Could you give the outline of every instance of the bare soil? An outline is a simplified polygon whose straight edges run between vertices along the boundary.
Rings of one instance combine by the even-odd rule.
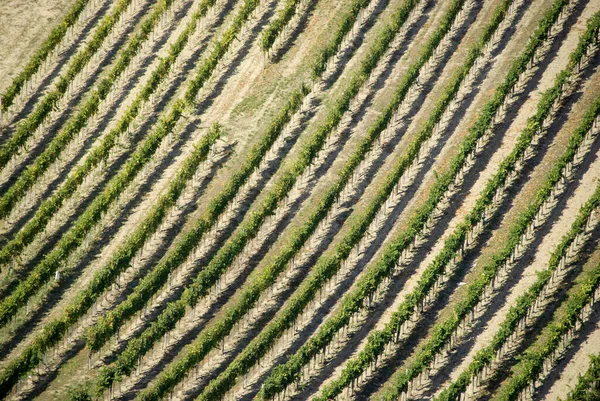
[[[46,39],[54,27],[62,20],[73,4],[73,0],[7,0],[2,2],[0,9],[0,56],[0,94],[10,85],[12,79],[27,63],[39,47],[40,43]]]

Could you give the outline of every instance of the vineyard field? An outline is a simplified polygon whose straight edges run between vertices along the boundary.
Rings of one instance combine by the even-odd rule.
[[[404,401],[600,401],[600,0],[8,0],[0,4],[0,244],[0,400],[234,401],[339,400]]]

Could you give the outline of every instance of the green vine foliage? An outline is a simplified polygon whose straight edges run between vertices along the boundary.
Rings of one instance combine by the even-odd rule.
[[[595,193],[581,209],[569,232],[563,237],[553,253],[547,269],[539,273],[536,282],[522,295],[518,298],[514,306],[509,311],[507,317],[494,337],[490,345],[478,352],[471,363],[458,379],[442,392],[435,400],[439,401],[458,400],[462,392],[466,390],[472,379],[482,372],[485,366],[489,366],[496,357],[497,353],[515,331],[518,325],[528,312],[549,282],[556,269],[577,235],[581,234],[585,229],[586,222],[592,211],[600,206],[600,185]],[[481,301],[484,286],[489,285],[490,280],[480,278],[467,288],[467,298],[459,303],[455,309],[455,314],[451,318],[435,327],[431,339],[423,346],[414,365],[410,366],[403,381],[410,380],[422,372],[433,359],[434,355],[441,351],[466,315]],[[495,264],[486,266],[484,275],[495,274],[500,267]],[[529,220],[529,209],[516,220],[516,224],[513,228],[520,227],[520,221]],[[502,253],[494,257],[504,263],[508,260],[502,257],[508,252],[508,246]],[[547,182],[552,182],[556,184],[554,170],[548,176]],[[538,193],[542,198],[547,199],[544,187]],[[510,252],[514,250],[515,241],[512,241]],[[516,233],[518,229],[510,233]]]
[[[296,164],[292,171],[283,174],[283,178],[274,185],[274,189],[267,195],[262,208],[252,214],[239,231],[218,253],[208,266],[200,272],[194,283],[182,298],[180,308],[194,305],[200,296],[206,295],[208,290],[239,253],[246,243],[258,233],[260,227],[267,217],[273,214],[278,204],[289,192],[298,176],[302,174],[313,160],[305,158],[302,162]],[[343,169],[339,182],[328,192],[318,210],[310,220],[305,229],[298,230],[299,238],[292,241],[295,245],[288,252],[283,251],[288,255],[278,259],[277,268],[270,271],[279,272],[314,231],[351,176],[355,168],[363,159],[366,153],[381,132],[381,130],[372,133],[361,144],[358,150]],[[118,320],[123,321],[123,311],[118,307],[104,319],[97,325],[94,337],[104,330],[96,330],[101,326],[114,329],[116,316],[120,316]],[[87,343],[94,349],[98,349],[103,343],[103,341],[92,340]],[[309,142],[305,154],[317,154],[311,148],[313,142]],[[269,282],[274,279],[276,273],[268,273]],[[297,96],[294,103],[300,101],[301,97]],[[130,311],[126,317],[130,317],[134,311]],[[258,286],[264,290],[265,284]],[[139,301],[138,308],[144,306]],[[320,135],[324,136],[327,132],[323,131]],[[103,339],[107,339],[106,335],[102,335]],[[121,308],[128,308],[124,304]],[[305,167],[297,167],[301,164]],[[318,144],[323,142],[319,139]],[[364,75],[368,75],[368,70]],[[160,285],[164,284],[163,280]]]
[[[579,376],[576,386],[568,395],[565,401],[595,401],[600,399],[600,354],[589,355],[590,362],[588,369],[585,374]]]
[[[42,359],[42,355],[59,341],[71,326],[77,322],[86,313],[96,300],[114,281],[119,272],[123,270],[139,248],[160,225],[169,210],[174,204],[201,162],[205,160],[212,146],[221,133],[221,127],[217,125],[206,135],[201,139],[190,156],[186,159],[182,168],[171,182],[167,190],[153,206],[142,222],[117,251],[105,267],[95,273],[91,281],[85,289],[76,294],[74,298],[64,309],[60,316],[44,326],[42,333],[35,338],[32,344],[25,349],[14,362],[8,365],[0,375],[0,395],[6,395],[19,377],[36,366]]]
[[[176,101],[167,116],[160,118],[156,128],[147,138],[127,162],[122,170],[110,180],[105,189],[93,201],[77,219],[70,230],[63,235],[52,251],[45,255],[42,261],[36,265],[31,273],[17,285],[13,292],[0,302],[0,325],[5,325],[27,301],[34,294],[48,281],[66,258],[84,242],[86,236],[90,231],[104,216],[109,207],[113,203],[160,146],[161,141],[167,134],[171,132],[184,111],[184,105],[182,101]]]
[[[479,56],[481,56],[484,48],[491,39],[501,23],[504,19],[509,8],[513,0],[507,0],[498,5],[479,42],[470,50],[469,54],[460,70],[455,74],[454,78],[447,86],[442,96],[429,119],[425,123],[420,135],[418,136],[420,144],[431,136],[436,125],[438,123],[456,95],[462,83]],[[360,365],[351,360],[340,379],[335,380],[324,389],[318,399],[331,399],[341,392],[343,388],[362,373],[366,365],[364,360]],[[372,341],[380,341],[374,337]]]
[[[485,367],[490,365],[496,357],[497,353],[510,337],[518,325],[538,298],[552,277],[576,236],[584,231],[586,222],[592,210],[598,207],[600,199],[600,192],[596,191],[595,195],[582,207],[577,218],[568,233],[564,235],[552,255],[547,269],[539,273],[537,279],[527,292],[518,298],[514,306],[509,311],[507,317],[489,345],[477,353],[469,365],[454,382],[437,397],[437,401],[457,400],[466,389],[472,379],[481,373]]]
[[[462,392],[466,391],[467,387],[473,378],[480,374],[486,366],[489,366],[496,357],[497,353],[509,339],[517,328],[518,324],[524,319],[531,308],[547,286],[577,236],[583,233],[588,219],[592,211],[600,207],[600,185],[593,196],[582,206],[576,219],[569,230],[563,237],[551,256],[547,269],[538,273],[538,278],[523,295],[518,298],[513,307],[509,311],[506,318],[488,346],[477,353],[470,364],[453,383],[436,398],[437,401],[457,400]]]
[[[0,324],[5,324],[27,300],[33,294],[47,281],[65,258],[82,243],[87,233],[101,218],[111,203],[115,201],[140,170],[151,158],[165,136],[172,132],[174,128],[188,107],[194,107],[194,100],[209,71],[214,71],[218,63],[214,59],[216,49],[209,57],[201,61],[196,75],[190,84],[184,98],[173,102],[168,113],[160,118],[156,127],[129,159],[121,171],[108,183],[106,188],[92,203],[75,222],[73,226],[61,239],[52,251],[35,267],[33,272],[6,298],[0,304]],[[49,349],[61,339],[66,329],[77,322],[93,304],[94,300],[110,285],[108,277],[104,276],[74,297],[75,303],[69,305],[60,316],[45,326],[42,335],[35,338],[32,344],[23,351],[20,356],[5,369],[0,376],[0,394],[6,394],[15,383],[18,377],[37,365],[41,353]],[[244,20],[249,18],[253,11],[259,4],[259,0],[247,0],[232,22],[230,29],[224,33],[222,41],[217,43],[216,48],[223,55],[241,28]],[[183,48],[193,28],[182,38],[172,46]]]
[[[61,265],[61,261],[67,258],[76,248],[82,244],[87,234],[101,219],[110,206],[147,163],[158,148],[165,137],[172,132],[175,126],[185,111],[186,105],[185,100],[179,99],[172,104],[169,114],[159,119],[156,129],[150,134],[136,151],[128,160],[122,170],[109,182],[104,190],[91,204],[76,221],[73,226],[60,240],[51,252],[37,265],[26,279],[20,282],[13,292],[0,303],[0,324],[5,325],[9,320],[42,285],[50,279],[52,275]],[[187,91],[186,96],[195,93],[200,89],[198,77],[203,77],[208,71],[213,71],[216,66],[213,53],[208,58],[202,61],[198,69],[201,73],[189,84],[190,88],[194,88],[196,92]],[[173,44],[181,51],[193,29],[190,29],[184,39]],[[239,23],[234,21],[234,26],[239,30]],[[250,2],[257,5],[257,0]],[[228,45],[232,39],[228,37]],[[242,11],[248,13],[245,7]]]
[[[449,84],[445,93],[418,137],[418,141],[411,145],[412,152],[406,158],[401,159],[393,171],[373,205],[366,208],[370,211],[364,216],[368,217],[355,227],[362,227],[360,231],[351,233],[342,241],[337,254],[328,264],[337,264],[336,271],[341,261],[345,259],[352,248],[360,238],[379,209],[391,192],[395,184],[417,156],[420,145],[431,136],[433,130],[459,89],[461,83],[480,52],[479,46],[470,53],[471,55],[453,81]],[[263,388],[262,397],[268,398],[292,381],[303,363],[299,363],[282,375],[288,383],[277,383],[276,389],[270,390],[269,386],[277,380],[268,379]],[[510,1],[501,5],[491,22],[483,38],[483,43],[487,42],[495,30],[496,26],[503,20],[505,11],[509,7]],[[436,46],[428,46],[426,55],[419,57],[423,64]],[[398,93],[400,97],[407,92],[409,85],[400,85]],[[404,83],[409,84],[419,76],[414,73],[408,75],[408,80]],[[443,38],[443,33],[438,33],[433,40],[439,41]],[[303,355],[301,359],[309,359],[312,351]],[[409,68],[409,71],[419,71],[419,65]],[[447,17],[445,26],[451,24],[453,18]],[[278,369],[283,370],[287,368],[278,367],[273,373],[278,375]],[[385,127],[385,123],[380,120],[381,125]],[[326,278],[331,277],[327,274],[322,275]],[[327,330],[329,336],[333,331]],[[384,112],[383,121],[387,118]],[[335,324],[341,324],[342,319]],[[399,102],[391,109],[395,109]],[[362,302],[363,297],[358,297],[362,299],[357,304]],[[324,340],[323,344],[328,342]]]
[[[92,349],[98,349],[104,344],[123,322],[125,318],[129,317],[143,306],[147,301],[165,282],[170,272],[184,261],[203,234],[214,222],[218,216],[253,170],[254,163],[250,162],[244,172],[234,178],[232,184],[209,206],[210,216],[197,222],[196,226],[180,243],[175,246],[173,251],[160,262],[158,267],[149,275],[142,282],[128,299],[105,318],[100,320],[97,325],[88,331],[88,346]],[[135,361],[148,350],[166,332],[172,329],[177,321],[184,316],[186,303],[193,303],[191,299],[197,298],[199,294],[185,297],[187,301],[169,304],[164,313],[160,315],[156,322],[138,338],[134,339],[115,364],[103,370],[97,386],[98,393],[109,387],[116,380],[120,380],[121,375],[130,373]],[[304,98],[308,93],[308,86],[302,86],[300,90],[295,92],[287,106],[272,125],[268,134],[259,149],[251,153],[254,155],[263,154],[281,130],[298,108]],[[340,26],[333,42],[324,50],[325,54],[332,48],[338,48],[340,40],[352,26],[345,22]],[[201,290],[204,285],[196,285],[196,291]],[[358,13],[353,5],[352,12],[354,16]],[[259,160],[258,156],[250,159]],[[344,21],[350,19],[346,17]]]
[[[21,173],[17,179],[0,198],[0,218],[7,217],[15,205],[57,159],[61,153],[75,137],[79,133],[87,127],[90,119],[99,111],[100,103],[104,101],[117,81],[143,46],[158,23],[162,15],[171,7],[173,0],[161,0],[147,17],[142,22],[140,28],[128,41],[124,48],[119,52],[117,61],[80,106],[76,114],[72,115],[41,155]],[[5,252],[0,252],[0,265],[13,257],[13,253]]]
[[[293,164],[289,171],[283,173],[281,178],[265,198],[262,205],[243,225],[238,234],[228,241],[206,268],[201,271],[192,284],[184,293],[180,300],[170,303],[163,315],[158,318],[156,323],[146,331],[156,341],[185,314],[186,307],[195,305],[199,297],[205,295],[214,283],[250,239],[257,234],[265,218],[273,214],[279,202],[283,200],[292,188],[296,180],[314,160],[329,134],[338,125],[342,115],[348,109],[350,100],[368,78],[378,59],[382,57],[394,36],[392,32],[397,32],[406,20],[416,1],[409,1],[402,4],[395,15],[394,22],[382,35],[381,39],[371,53],[372,57],[364,62],[345,94],[341,96],[326,122],[306,144],[300,154],[300,159]],[[294,241],[298,244],[265,273],[261,275],[248,286],[249,290],[242,295],[236,307],[230,309],[225,318],[200,337],[189,358],[182,358],[180,364],[172,371],[183,372],[203,358],[206,352],[216,345],[219,339],[226,335],[234,325],[258,299],[260,295],[270,284],[284,267],[286,263],[315,229],[353,172],[382,130],[372,132],[349,163],[349,167],[343,170],[340,184],[335,186],[335,191],[326,197],[328,203],[315,214],[316,218],[308,223],[308,229],[300,229],[303,240]],[[115,330],[115,317],[121,317],[125,308],[130,309],[129,316],[133,313],[129,303],[110,314],[95,327],[90,342],[97,348],[107,339],[107,333]],[[105,385],[120,375],[113,373],[122,370],[129,373],[141,352],[147,352],[147,347],[138,348],[132,353],[124,352],[123,364],[105,370],[101,382]],[[161,381],[162,376],[157,380],[158,393],[163,394],[170,386]],[[181,378],[180,374],[165,376],[164,382],[175,383]],[[152,344],[140,339],[139,343]],[[144,305],[138,301],[138,308]],[[96,341],[99,336],[103,341]],[[99,332],[98,327],[104,332]]]
[[[2,96],[2,110],[6,112],[14,102],[14,100],[20,92],[27,81],[38,72],[42,64],[61,42],[71,27],[75,25],[81,14],[89,2],[89,0],[77,0],[67,14],[62,22],[52,30],[49,37],[44,41],[40,47],[29,61],[22,72],[15,77],[10,85]]]
[[[195,99],[199,91],[210,77],[220,61],[230,48],[231,45],[236,38],[244,24],[254,11],[260,2],[259,0],[245,0],[244,4],[231,23],[230,27],[223,35],[220,40],[215,43],[212,51],[209,56],[205,59],[197,70],[194,78],[189,85],[185,95],[185,100],[191,104],[195,104]]]
[[[600,262],[594,269],[587,274],[585,280],[574,290],[570,292],[564,308],[564,314],[554,319],[544,331],[544,337],[524,353],[518,365],[513,368],[513,374],[506,385],[502,387],[499,394],[496,398],[499,401],[515,400],[525,389],[543,373],[544,363],[556,353],[563,342],[563,338],[576,330],[585,323],[583,315],[584,309],[590,302],[594,293],[600,285]],[[593,393],[585,395],[591,397]],[[599,393],[596,388],[595,394]]]
[[[273,20],[265,29],[262,33],[260,39],[260,46],[264,51],[268,51],[273,45],[276,39],[296,13],[301,0],[287,0],[284,6]]]
[[[282,175],[258,211],[249,216],[240,234],[229,240],[178,301],[172,303],[142,335],[132,340],[116,362],[102,370],[96,386],[98,395],[131,372],[137,360],[205,294],[274,211],[315,157],[376,65],[417,0],[405,0],[388,30],[384,30],[369,60],[365,61],[316,134],[308,141],[296,164]],[[368,271],[356,290],[343,299],[343,309],[286,363],[273,371],[258,397],[268,399],[297,379],[302,366],[330,342],[333,335],[365,304],[365,300],[392,271],[401,253],[415,240],[480,139],[489,128],[501,106],[568,1],[558,0],[544,19],[469,133],[448,173],[442,176],[426,203],[414,215],[407,228]],[[425,48],[424,55],[410,67],[393,100],[370,130],[305,225],[295,232],[287,247],[244,291],[235,307],[204,330],[181,360],[165,369],[153,386],[139,395],[142,400],[159,400],[183,378],[188,370],[208,354],[256,302],[316,229],[372,145],[391,120],[396,109],[452,24],[455,15],[463,8],[464,0],[453,0],[448,15]],[[470,52],[463,67],[453,79],[418,136],[388,178],[375,200],[357,221],[332,255],[322,258],[286,308],[199,397],[210,401],[225,394],[242,374],[250,369],[269,347],[292,323],[356,245],[400,178],[417,157],[422,144],[429,138],[484,46],[504,18],[511,0],[501,2],[480,42]],[[178,99],[118,175],[114,177],[57,245],[11,295],[0,302],[0,325],[5,324],[84,240],[87,234],[155,152],[164,137],[169,134],[194,102],[201,87],[205,84],[256,7],[259,0],[246,0],[231,26],[197,70],[183,99]],[[142,223],[86,287],[0,375],[0,394],[6,395],[20,377],[39,364],[44,353],[59,342],[70,327],[76,323],[128,265],[138,250],[159,225],[222,130],[217,125],[206,135]],[[342,380],[327,388],[322,399],[332,398],[381,352],[403,322],[411,316],[445,267],[461,249],[469,229],[480,221],[497,188],[502,185],[541,127],[556,99],[561,98],[563,85],[571,81],[574,69],[598,34],[597,21],[594,33],[583,36],[567,67],[557,78],[557,83],[541,98],[536,116],[530,120],[514,151],[491,180],[474,209],[446,242],[441,256],[429,266],[420,283],[383,332],[371,334],[365,354],[350,362]],[[87,332],[87,346],[96,351],[163,286],[171,272],[182,263],[236,195],[309,92],[306,84],[296,91],[243,166],[194,227],[139,284],[131,295]],[[44,202],[33,220],[0,253],[0,265],[13,259],[38,233],[94,167],[107,158],[118,137],[134,120],[143,104],[156,89],[187,42],[196,25],[191,25],[173,46],[167,61],[163,60],[154,75],[119,124],[51,199]],[[0,215],[5,215],[42,174],[65,146],[98,110],[99,105],[148,36],[164,10],[173,0],[162,1],[109,73],[46,150],[0,200]],[[545,359],[575,322],[600,280],[600,268],[570,300],[568,315],[552,327],[552,335],[542,352],[526,354],[524,374],[513,379],[507,392],[509,399],[531,381]],[[6,146],[0,149],[0,165],[9,162],[4,154],[21,146],[65,93],[70,83],[58,82],[58,92],[51,92]],[[404,389],[407,382],[426,367],[457,325],[457,317],[436,328],[434,338],[419,354],[413,370],[399,378],[386,400]],[[469,291],[469,297],[456,308],[465,317],[503,261],[496,259]],[[515,246],[517,233],[524,230],[552,189],[548,184],[541,189],[533,204],[516,223],[508,246]],[[585,135],[584,124],[574,135],[559,165],[551,172],[548,182],[562,179],[561,170],[574,156]],[[312,74],[319,77],[344,38],[340,29],[332,44],[322,52]],[[356,1],[341,26],[351,25],[368,1]],[[600,100],[586,116],[583,124],[593,122],[600,109]],[[550,264],[569,248],[564,239]],[[77,59],[72,68],[82,69],[90,57]],[[580,223],[566,235],[571,239],[584,228]],[[600,197],[598,189],[589,207],[597,207]],[[528,291],[519,307],[531,301],[532,292]],[[98,49],[103,41],[88,43],[88,49]],[[508,315],[515,320],[523,313],[522,308]],[[295,12],[294,7],[288,20],[279,27],[273,41]],[[206,0],[201,6],[210,7],[215,0]],[[76,73],[69,70],[67,77],[72,80]],[[537,284],[550,276],[540,275]],[[289,0],[284,8],[299,1]]]
[[[360,12],[369,5],[370,0],[353,0],[353,2],[347,7],[346,12],[341,19],[340,24],[334,35],[332,40],[330,40],[325,48],[320,52],[315,61],[312,70],[312,78],[315,80],[322,76],[322,75],[326,70],[327,64],[340,49],[344,39],[355,23]]]
[[[184,261],[205,232],[212,226],[222,211],[254,170],[262,157],[285,125],[296,111],[309,91],[307,85],[302,85],[300,89],[293,94],[285,109],[279,114],[261,143],[252,153],[241,173],[235,175],[226,189],[211,203],[207,217],[200,219],[186,237],[174,247],[174,251],[170,252],[136,289],[132,295],[109,316],[88,332],[88,344],[93,350],[101,347],[116,330],[125,318],[141,308],[147,301],[163,284],[171,271]],[[161,336],[173,328],[176,321],[183,317],[185,305],[171,303],[152,326],[139,337],[131,341],[116,363],[102,370],[95,391],[100,392],[109,387],[124,374],[129,374],[139,356],[144,355]],[[345,35],[350,29],[361,8],[367,5],[369,1],[357,1],[351,8],[351,12],[345,16],[331,43],[319,54],[318,59],[325,62],[335,54],[331,49],[337,49]]]
[[[569,232],[565,236],[551,257],[548,269],[540,274],[537,281],[525,295],[520,298],[515,309],[509,312],[509,316],[490,345],[476,355],[473,361],[457,380],[440,394],[436,401],[443,401],[456,400],[466,389],[472,378],[481,372],[485,366],[489,366],[496,353],[512,333],[515,326],[523,317],[522,313],[527,310],[555,271],[575,236],[582,231],[585,217],[595,206],[597,199],[591,198],[587,205],[581,210],[580,215]],[[577,131],[572,135],[566,151],[559,164],[555,166],[545,185],[538,192],[539,201],[532,205],[521,215],[513,232],[503,251],[494,258],[495,262],[485,267],[483,276],[473,286],[468,292],[476,299],[490,281],[496,276],[498,271],[511,256],[515,246],[520,243],[520,236],[535,217],[537,210],[550,195],[556,182],[563,177],[562,168],[573,159],[586,134],[592,126],[595,120],[600,113],[600,97],[592,105],[585,115]],[[600,15],[596,14],[591,20],[586,31],[581,37],[578,46],[572,54],[569,64],[572,70],[573,66],[577,65],[593,42],[590,38],[595,38],[589,33],[597,32]],[[569,65],[563,72],[557,76],[554,86],[546,92],[540,101],[536,117],[547,113],[558,96],[556,91],[562,86],[561,82],[567,79],[573,72],[567,73]],[[542,119],[537,123],[528,125],[526,131],[534,130],[541,126]]]
[[[292,321],[293,319],[292,317],[291,319],[288,315],[287,319],[288,317],[287,321]],[[212,396],[215,394],[210,395]],[[209,336],[208,333],[207,336]],[[209,396],[208,396],[209,398],[211,397]]]
[[[37,128],[41,125],[44,120],[58,105],[60,100],[66,92],[77,74],[82,71],[85,66],[97,52],[101,47],[104,41],[127,9],[132,0],[119,0],[110,14],[106,15],[95,30],[93,36],[87,44],[86,47],[75,55],[69,65],[66,72],[61,76],[56,84],[54,89],[47,93],[27,119],[19,124],[13,136],[4,144],[0,148],[0,168],[3,168],[33,134]]]
[[[308,91],[306,86],[302,85],[300,89],[293,94],[287,106],[282,110],[260,142],[252,149],[241,170],[236,173],[223,191],[209,205],[207,214],[196,221],[194,227],[173,248],[161,261],[155,269],[143,279],[126,301],[120,305],[100,320],[97,325],[88,331],[87,339],[88,347],[93,350],[98,350],[110,337],[125,319],[141,308],[147,301],[165,282],[170,272],[178,266],[183,263],[200,239],[217,221],[219,217],[226,207],[234,198],[241,187],[258,167],[262,159],[301,104]],[[243,21],[249,17],[251,11],[242,10],[237,18]],[[236,23],[230,29],[240,30],[241,23]],[[230,41],[233,36],[227,33],[223,36]],[[246,5],[257,6],[252,1]]]
[[[166,282],[170,273],[184,262],[205,233],[214,225],[229,203],[233,200],[241,186],[246,183],[278,136],[285,125],[299,107],[308,89],[304,86],[292,96],[287,106],[282,110],[260,142],[253,148],[240,171],[236,173],[224,191],[212,201],[205,216],[197,220],[192,229],[165,255],[154,269],[142,279],[139,284],[124,302],[98,320],[95,326],[89,329],[87,335],[87,346],[93,351],[99,350],[111,337],[126,319],[134,315],[136,311],[141,310],[148,301]],[[169,306],[167,315],[171,319],[177,316],[182,317],[187,303],[183,302],[184,310]],[[174,323],[169,320],[163,324],[163,318],[159,317],[157,323],[161,330],[173,327]],[[139,337],[140,341],[146,342],[145,333]],[[153,338],[161,337],[158,333],[151,336]],[[175,309],[178,313],[174,314]]]
[[[49,198],[43,201],[35,214],[17,234],[13,239],[4,245],[0,252],[0,266],[10,264],[14,258],[18,258],[23,249],[33,241],[38,234],[42,232],[51,218],[72,195],[90,173],[103,161],[107,160],[111,150],[118,142],[118,138],[129,129],[152,94],[157,90],[159,85],[167,79],[169,72],[194,31],[198,22],[214,4],[215,0],[204,0],[199,5],[185,29],[179,36],[176,42],[170,47],[168,56],[163,58],[137,96],[114,127],[102,140],[99,145],[94,147],[83,163],[78,165],[56,192]],[[108,95],[110,88],[109,82],[105,80],[99,87],[97,93],[93,93],[88,107],[81,111],[75,119],[68,122],[66,127],[51,143],[49,147],[32,166],[25,171],[22,176],[0,199],[0,216],[6,216],[17,199],[49,166],[61,149],[85,124],[85,120],[89,117],[88,113],[96,113],[98,105],[97,100]],[[139,46],[134,43],[141,43],[141,39],[151,33],[150,23],[154,19],[148,19],[142,26],[143,30],[142,36],[138,41],[130,43],[130,50]],[[117,66],[111,75],[110,81],[114,81],[117,77]],[[123,57],[120,69],[126,67],[126,62]],[[133,53],[128,53],[128,58],[133,57]],[[156,14],[158,20],[161,14]]]
[[[511,229],[511,234],[502,252],[493,258],[493,262],[484,267],[484,271],[481,275],[467,290],[467,297],[458,304],[452,317],[435,328],[431,340],[426,343],[413,364],[405,371],[397,375],[393,385],[389,387],[385,395],[387,399],[391,399],[407,389],[408,383],[421,372],[429,366],[435,354],[449,341],[452,334],[461,322],[473,309],[480,302],[481,298],[485,293],[485,289],[494,278],[499,270],[510,258],[515,247],[521,243],[521,238],[537,215],[544,202],[551,196],[555,184],[562,179],[565,167],[568,163],[572,162],[579,147],[595,118],[588,115],[580,129],[572,135],[568,148],[548,176],[547,180],[539,191],[534,201],[516,220],[514,225]],[[565,76],[573,74],[574,67],[571,63],[557,78],[554,87],[545,93],[538,105],[538,113],[529,122],[513,152],[503,163],[497,175],[489,182],[473,212],[464,220],[468,220],[482,213],[485,207],[485,203],[489,204],[493,195],[490,191],[490,185],[497,185],[505,181],[501,176],[507,176],[512,169],[506,172],[507,162],[514,164],[523,152],[528,142],[531,142],[533,134],[538,130],[544,119],[550,112],[550,108],[555,100],[559,99],[561,94],[557,88],[562,88]],[[461,231],[460,226],[454,235]],[[475,214],[478,209],[482,212]],[[445,245],[444,251],[448,250]],[[573,54],[577,54],[577,49]]]
[[[503,85],[499,88],[495,97],[482,114],[461,146],[461,151],[452,163],[452,167],[448,173],[442,176],[431,193],[430,197],[411,219],[407,227],[386,250],[380,260],[367,269],[363,277],[356,285],[356,290],[346,295],[339,312],[322,326],[318,333],[314,336],[293,356],[286,363],[275,368],[263,387],[260,394],[263,399],[268,399],[279,392],[299,377],[301,367],[307,363],[311,357],[317,354],[329,344],[335,334],[349,321],[351,316],[362,308],[366,299],[375,291],[382,280],[390,274],[403,251],[411,245],[417,233],[423,229],[429,217],[455,177],[462,168],[468,156],[476,146],[477,140],[483,135],[512,86],[506,83],[516,82],[520,68],[517,60],[509,73]],[[419,287],[414,296],[409,298],[403,310],[395,316],[401,320],[408,318],[419,304],[423,294],[427,292],[427,287]],[[527,50],[533,57],[533,52],[541,44],[541,40],[535,47],[529,46]],[[423,281],[430,282],[432,277],[426,276]],[[535,43],[538,35],[534,35],[531,41]],[[418,147],[411,146],[412,151],[418,151]],[[454,243],[463,243],[455,238]],[[530,57],[524,58],[526,64]],[[499,97],[498,92],[504,95]]]
[[[475,282],[468,286],[466,298],[458,303],[451,318],[435,327],[431,338],[423,347],[410,367],[397,375],[394,383],[385,394],[386,399],[392,399],[408,389],[408,383],[427,368],[437,353],[445,346],[464,318],[466,318],[480,302],[485,290],[496,276],[498,272],[510,259],[516,247],[521,244],[522,237],[536,217],[543,204],[550,197],[557,182],[563,179],[565,166],[573,161],[576,153],[595,117],[585,119],[583,127],[573,134],[566,151],[547,177],[546,182],[538,191],[534,200],[516,220],[511,229],[509,238],[501,252],[492,258],[493,262],[485,266],[482,273]],[[497,175],[488,183],[473,211],[464,220],[472,222],[465,227],[471,227],[478,221],[472,218],[482,214],[486,204],[490,204],[492,200],[491,186],[503,185],[513,168],[507,169],[509,163],[513,165],[523,155],[535,132],[539,131],[544,118],[549,115],[551,106],[562,94],[555,89],[562,87],[564,76],[574,73],[569,67],[558,76],[554,86],[543,96],[538,105],[538,114],[530,119],[515,148],[509,157],[503,162]],[[490,353],[486,351],[476,358],[476,363],[469,368],[469,374],[462,377],[439,396],[444,400],[455,399],[475,372],[470,369],[482,369],[480,358],[486,359],[494,356],[496,351]],[[446,256],[442,255],[433,262],[432,267],[440,260],[456,257],[456,251],[451,252],[451,241],[456,240],[457,234],[465,238],[467,231],[459,226],[442,251]],[[515,324],[521,319],[520,310],[512,312],[509,325]],[[506,340],[508,326],[503,326],[503,330],[499,335]],[[546,271],[542,277],[549,279]],[[530,301],[527,296],[520,301]]]

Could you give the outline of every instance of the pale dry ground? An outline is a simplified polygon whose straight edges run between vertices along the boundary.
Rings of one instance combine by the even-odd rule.
[[[43,41],[47,38],[54,27],[61,21],[72,6],[74,0],[3,0],[0,4],[0,92],[4,91],[10,84],[13,78],[20,72]]]

